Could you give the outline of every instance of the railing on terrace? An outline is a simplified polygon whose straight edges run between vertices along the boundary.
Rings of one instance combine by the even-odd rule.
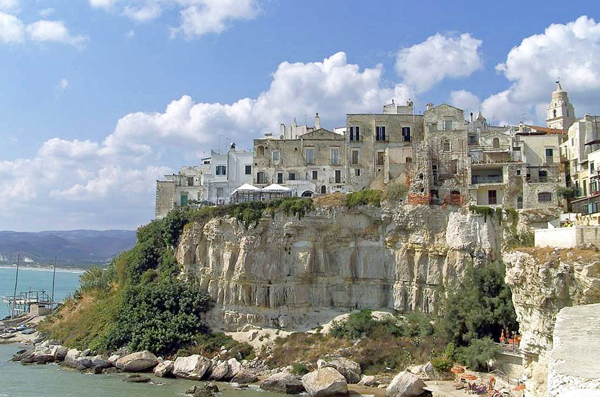
[[[476,184],[500,183],[503,183],[503,177],[501,176],[472,176],[472,179],[471,184],[475,185]]]

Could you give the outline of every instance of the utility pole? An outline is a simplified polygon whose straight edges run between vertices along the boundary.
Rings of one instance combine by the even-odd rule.
[[[17,264],[15,281],[13,297],[12,308],[11,318],[15,318],[15,311],[16,297],[18,282],[19,265],[20,259],[20,255],[18,252],[17,257]]]
[[[55,279],[56,267],[57,257],[55,254],[55,259],[53,269],[52,289],[51,304],[54,309],[55,302],[54,300],[55,286]]]

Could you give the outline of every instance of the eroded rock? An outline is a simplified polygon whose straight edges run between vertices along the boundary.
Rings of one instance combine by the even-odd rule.
[[[142,351],[140,352],[133,353],[120,358],[116,362],[116,367],[125,372],[141,372],[149,370],[156,366],[158,363],[157,357],[152,353],[148,351]]]
[[[348,391],[346,379],[336,369],[329,367],[325,367],[307,374],[302,377],[302,384],[307,392],[313,397],[321,397],[347,395]]]
[[[302,382],[289,372],[281,372],[275,374],[260,382],[260,388],[264,390],[288,394],[299,394],[305,390]]]

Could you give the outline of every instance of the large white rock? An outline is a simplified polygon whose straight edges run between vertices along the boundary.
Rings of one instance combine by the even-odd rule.
[[[307,374],[302,377],[302,384],[307,392],[313,397],[322,397],[340,395],[347,395],[348,391],[346,379],[336,369],[329,367],[325,367]]]
[[[258,378],[255,374],[246,369],[242,368],[231,380],[231,382],[242,384],[247,384],[257,382]]]
[[[158,363],[157,357],[152,353],[148,351],[142,351],[130,354],[120,358],[116,362],[116,367],[120,369],[125,372],[140,372],[149,370],[156,366]]]
[[[165,360],[157,365],[154,369],[153,372],[155,376],[159,377],[163,377],[167,376],[171,374],[174,368],[174,362],[170,360]]]
[[[175,361],[173,371],[173,375],[180,378],[195,380],[200,380],[205,374],[211,365],[211,361],[203,356],[197,355],[193,355],[186,357],[178,357]]]
[[[361,378],[361,368],[359,364],[351,360],[344,358],[337,358],[327,361],[319,360],[319,368],[326,367],[330,367],[335,368],[338,372],[344,376],[347,382],[351,384],[355,384],[359,382]]]
[[[227,361],[222,361],[217,364],[212,370],[209,377],[209,380],[213,380],[218,381],[224,379],[227,375],[229,371],[229,367]]]
[[[65,358],[67,354],[69,349],[67,347],[59,345],[55,345],[51,347],[51,353],[55,358],[56,361],[63,361]]]
[[[425,384],[418,376],[407,371],[403,371],[394,377],[394,378],[386,390],[386,397],[413,397],[421,395],[423,392],[423,388]]]
[[[64,360],[64,364],[69,366],[75,368],[79,365],[78,359],[79,359],[81,353],[79,350],[75,349],[69,349],[66,355]]]
[[[230,380],[234,378],[242,369],[242,366],[237,359],[233,358],[232,358],[227,361],[228,367],[228,371],[226,375],[223,379],[226,380]]]
[[[376,381],[374,376],[363,376],[361,380],[358,383],[359,386],[366,386],[370,387],[373,386],[377,386],[378,382]]]
[[[301,381],[296,378],[295,376],[288,372],[281,372],[273,375],[264,380],[260,384],[260,388],[264,390],[288,394],[298,394],[304,391],[304,387]]]

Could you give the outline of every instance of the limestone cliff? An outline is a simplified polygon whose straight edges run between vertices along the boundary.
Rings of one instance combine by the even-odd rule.
[[[600,253],[595,250],[553,250],[545,248],[530,248],[504,253],[503,258],[506,265],[506,282],[511,287],[514,305],[523,339],[520,345],[526,356],[526,374],[530,380],[527,385],[528,396],[546,396],[547,364],[553,342],[552,338],[558,312],[564,307],[581,305],[600,302]]]
[[[247,323],[288,328],[308,327],[331,319],[336,312],[363,308],[380,309],[433,311],[439,299],[440,287],[448,285],[463,275],[467,264],[481,265],[499,256],[499,229],[492,220],[473,215],[464,210],[424,206],[399,206],[392,209],[365,207],[354,209],[332,207],[318,208],[301,219],[278,213],[274,218],[265,217],[258,224],[247,229],[234,218],[216,218],[203,223],[194,223],[186,227],[176,251],[176,257],[183,269],[182,278],[197,279],[217,303],[209,320],[232,330]]]

